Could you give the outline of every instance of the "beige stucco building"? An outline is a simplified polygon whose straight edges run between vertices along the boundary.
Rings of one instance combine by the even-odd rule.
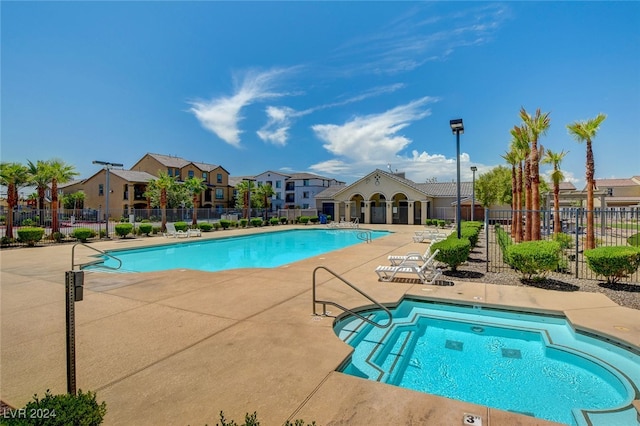
[[[455,182],[433,183],[417,183],[405,178],[403,173],[391,173],[377,169],[350,185],[331,187],[316,195],[316,207],[323,213],[329,215],[335,220],[352,220],[357,218],[360,223],[387,224],[423,224],[427,218],[443,219],[454,221],[456,216],[457,186]],[[461,219],[471,220],[472,182],[461,182]],[[484,220],[484,209],[476,203],[474,213],[474,220]]]

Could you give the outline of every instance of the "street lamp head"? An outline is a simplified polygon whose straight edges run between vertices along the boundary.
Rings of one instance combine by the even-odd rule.
[[[471,171],[475,172],[477,171],[477,167],[475,166],[471,166]]]
[[[460,119],[456,119],[450,120],[450,124],[453,134],[455,134],[460,133],[460,134],[464,133],[464,130],[463,121],[460,117]]]
[[[103,165],[109,167],[123,167],[123,164],[119,163],[114,163],[101,161],[95,160],[91,162],[94,164],[96,164]]]

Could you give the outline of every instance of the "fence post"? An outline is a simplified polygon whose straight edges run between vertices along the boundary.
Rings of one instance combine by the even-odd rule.
[[[489,208],[485,208],[484,222],[485,230],[485,252],[486,250],[485,257],[485,272],[489,272],[489,223],[488,219],[489,215]]]
[[[579,278],[579,269],[578,271],[579,265],[578,257],[579,253],[579,229],[580,219],[582,212],[581,213],[581,208],[577,208],[576,211],[576,216],[575,233],[576,237],[575,244],[575,267],[576,271],[575,278]]]

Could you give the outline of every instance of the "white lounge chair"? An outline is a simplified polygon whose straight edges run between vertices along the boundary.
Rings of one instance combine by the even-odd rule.
[[[404,255],[392,255],[388,256],[388,260],[389,260],[392,266],[396,266],[400,264],[405,261],[426,262],[430,256],[431,247],[429,245],[423,254],[416,252],[409,252]]]
[[[188,237],[195,236],[200,237],[202,236],[201,231],[199,228],[191,228],[187,230]]]
[[[442,273],[441,269],[434,267],[435,256],[438,254],[439,250],[437,250],[420,266],[416,261],[405,261],[398,265],[380,265],[375,270],[379,277],[379,280],[387,282],[393,281],[396,278],[397,274],[409,274],[414,275],[424,284],[432,284]]]
[[[189,236],[188,232],[185,232],[181,230],[176,230],[175,225],[172,223],[166,223],[166,232],[162,234],[169,239],[169,237],[176,238],[188,238]]]
[[[423,242],[435,242],[440,241],[446,239],[447,235],[443,233],[441,233],[434,231],[429,230],[427,231],[416,231],[413,237],[413,241],[418,243]]]

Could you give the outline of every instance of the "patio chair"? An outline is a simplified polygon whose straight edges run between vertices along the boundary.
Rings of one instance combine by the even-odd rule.
[[[172,223],[166,223],[166,232],[163,233],[163,236],[167,238],[185,238],[190,237],[188,233],[181,230],[176,230],[175,225]]]
[[[379,277],[380,282],[381,281],[389,282],[394,280],[398,274],[409,274],[414,275],[424,284],[432,284],[442,273],[442,269],[434,267],[435,257],[439,252],[437,249],[421,266],[416,261],[405,261],[397,265],[380,265],[375,270]]]
[[[191,228],[187,230],[188,237],[194,236],[200,237],[202,236],[201,231],[199,228]]]
[[[389,260],[392,266],[396,266],[400,264],[405,261],[426,262],[430,256],[430,252],[431,248],[429,245],[423,254],[416,252],[409,252],[404,255],[392,255],[388,256],[388,260]]]

